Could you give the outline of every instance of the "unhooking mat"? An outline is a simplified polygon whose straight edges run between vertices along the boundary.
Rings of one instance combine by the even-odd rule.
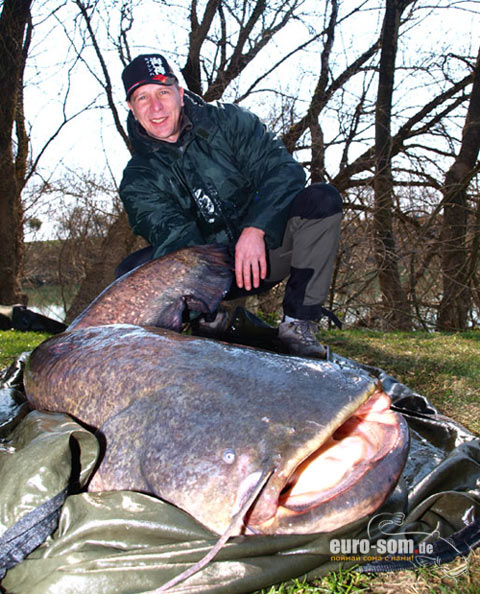
[[[182,511],[153,497],[135,492],[86,493],[83,488],[94,469],[99,450],[96,437],[66,415],[41,413],[29,410],[22,394],[21,358],[5,376],[0,391],[0,581],[4,592],[20,594],[141,593],[152,592],[194,564],[210,550],[218,538]],[[173,589],[179,592],[210,592],[247,593],[296,577],[315,578],[330,571],[357,565],[364,571],[383,571],[446,562],[460,555],[465,556],[480,542],[480,441],[456,422],[441,415],[427,400],[378,369],[370,368],[332,354],[331,358],[341,364],[362,369],[379,378],[394,404],[394,408],[405,416],[411,432],[411,449],[403,475],[391,497],[375,514],[331,533],[294,536],[249,536],[231,538],[208,566]]]

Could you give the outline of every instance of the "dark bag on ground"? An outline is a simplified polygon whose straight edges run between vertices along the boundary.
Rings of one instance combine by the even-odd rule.
[[[15,305],[11,306],[0,306],[0,330],[14,329],[21,331],[26,331],[43,332],[51,334],[58,334],[64,331],[67,326],[63,323],[33,311],[22,305]]]

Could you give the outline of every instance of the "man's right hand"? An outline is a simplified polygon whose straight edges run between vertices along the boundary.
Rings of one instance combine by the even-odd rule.
[[[252,279],[254,288],[258,288],[261,280],[265,279],[267,272],[266,250],[264,237],[266,232],[258,228],[252,227],[246,227],[243,230],[235,246],[235,272],[237,287],[244,288],[248,291],[252,289]]]

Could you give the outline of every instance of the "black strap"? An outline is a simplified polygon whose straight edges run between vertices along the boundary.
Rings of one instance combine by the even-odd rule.
[[[31,511],[6,530],[0,538],[0,581],[5,576],[6,572],[20,562],[37,547],[44,542],[49,535],[56,529],[63,504],[67,496],[68,490],[68,486],[55,496],[43,504]]]
[[[319,310],[322,314],[323,315],[327,317],[340,329],[342,328],[342,323],[335,314],[331,311],[323,307],[320,307]]]

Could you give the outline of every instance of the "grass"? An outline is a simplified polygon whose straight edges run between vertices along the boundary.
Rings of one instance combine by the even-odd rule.
[[[17,356],[26,351],[30,351],[34,348],[49,336],[48,334],[33,332],[20,332],[13,330],[9,330],[5,331],[0,331],[0,369],[2,369],[9,366]]]
[[[330,331],[320,331],[319,337],[321,341],[329,344],[332,351],[368,365],[381,368],[413,390],[425,396],[443,413],[461,423],[474,433],[480,436],[480,407],[478,395],[480,384],[480,331],[457,334],[425,333],[386,333],[362,330]],[[309,583],[296,579],[262,591],[262,594],[309,594],[320,593],[347,594],[361,592],[380,594],[398,591],[407,594],[475,594],[480,592],[480,550],[476,549],[466,561],[460,557],[451,563],[438,567],[368,576],[351,570],[345,571],[341,569]],[[5,331],[0,333],[0,368],[5,367],[21,352],[32,349],[45,339],[46,335]]]
[[[473,331],[459,334],[418,332],[412,333],[397,332],[387,333],[371,331],[350,330],[341,332],[335,331],[324,331],[319,334],[320,340],[330,345],[331,350],[365,364],[382,369],[413,390],[425,396],[444,414],[458,421],[475,434],[480,435],[480,401],[478,394],[480,383],[480,332]]]
[[[472,552],[467,561],[459,558],[452,562],[438,567],[420,569],[413,571],[388,572],[383,574],[373,575],[362,574],[352,570],[345,571],[341,569],[330,573],[324,577],[307,583],[305,580],[292,580],[271,588],[262,590],[259,594],[352,594],[356,593],[377,594],[388,594],[397,592],[403,594],[478,594],[480,590],[480,552]]]

